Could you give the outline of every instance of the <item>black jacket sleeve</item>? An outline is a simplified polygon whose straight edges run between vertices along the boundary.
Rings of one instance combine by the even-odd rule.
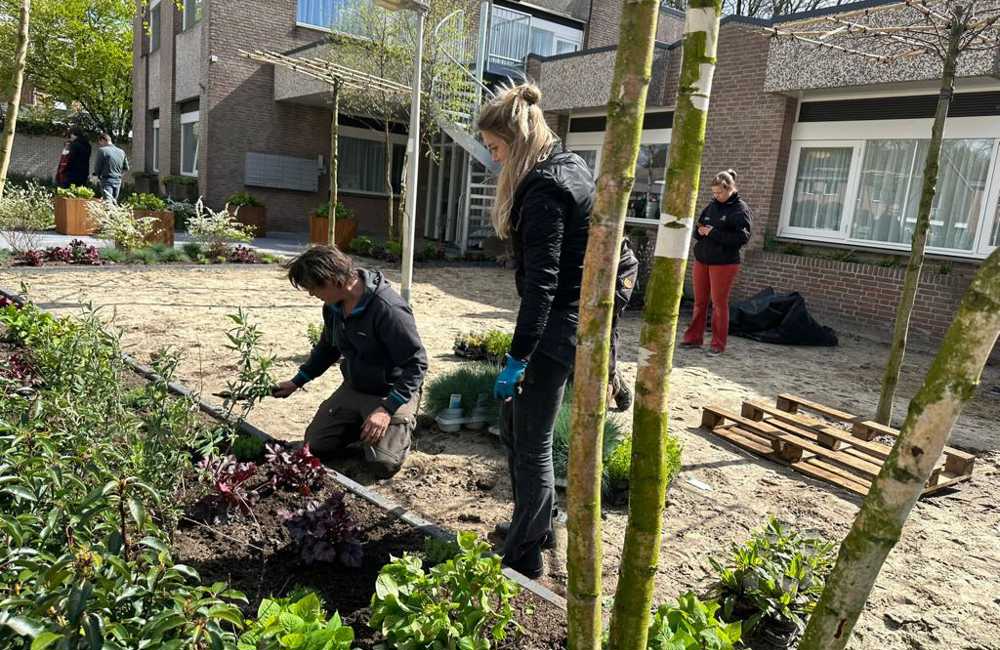
[[[313,348],[307,361],[300,367],[298,372],[292,380],[299,387],[323,374],[332,365],[340,359],[341,353],[334,341],[333,333],[333,326],[330,319],[324,311],[324,327],[319,342]]]
[[[697,220],[694,225],[693,232],[693,238],[698,242],[706,237],[698,232],[698,227],[703,224],[703,220],[709,208],[705,207],[701,212]]]
[[[376,324],[376,333],[387,352],[394,367],[400,368],[403,372],[393,386],[386,401],[386,410],[393,415],[400,407],[409,402],[419,391],[428,367],[427,354],[418,333],[412,310],[405,304],[387,303]]]
[[[520,306],[510,352],[512,357],[524,360],[531,356],[546,326],[559,281],[560,258],[565,226],[565,201],[560,189],[555,186],[542,185],[527,192],[522,205],[519,233],[522,243],[523,286]]]
[[[751,237],[751,217],[749,208],[743,205],[740,211],[732,213],[729,217],[729,227],[725,229],[719,228],[713,228],[708,237],[722,245],[731,248],[739,248],[748,243]]]

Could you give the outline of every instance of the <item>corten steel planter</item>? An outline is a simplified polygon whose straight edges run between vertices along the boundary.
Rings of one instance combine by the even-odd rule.
[[[266,206],[229,206],[229,212],[239,222],[252,227],[254,237],[264,237],[266,233]]]
[[[146,243],[151,244],[163,244],[169,247],[173,247],[174,243],[174,215],[172,211],[166,210],[157,211],[137,209],[133,213],[136,218],[154,217],[156,220],[153,231],[145,238]]]
[[[56,196],[54,200],[56,231],[61,234],[70,235],[92,235],[97,231],[99,226],[96,220],[89,214],[88,205],[99,203],[97,199],[70,198]]]
[[[342,251],[347,251],[351,242],[357,236],[358,222],[354,219],[342,219],[335,221],[335,246]],[[310,243],[317,244],[327,244],[328,238],[329,217],[312,214],[310,220]]]

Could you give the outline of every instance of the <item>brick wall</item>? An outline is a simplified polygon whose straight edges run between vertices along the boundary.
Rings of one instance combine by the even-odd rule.
[[[622,0],[593,0],[591,4],[590,16],[585,35],[585,49],[617,45],[620,33],[620,21],[622,5]],[[656,40],[663,43],[670,43],[678,39],[682,33],[684,18],[680,12],[670,11],[660,11],[657,26]]]

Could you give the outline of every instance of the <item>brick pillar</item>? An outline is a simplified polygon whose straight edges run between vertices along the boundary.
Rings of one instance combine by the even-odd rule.
[[[147,122],[148,114],[147,79],[148,75],[147,60],[143,55],[142,0],[136,0],[136,14],[133,20],[133,67],[132,78],[133,90],[132,121],[133,135],[130,160],[133,173],[137,171],[148,171],[146,157],[146,142],[149,126]]]
[[[159,161],[160,177],[179,174],[179,116],[174,98],[175,35],[178,31],[181,14],[172,0],[161,0],[160,6],[161,16],[161,40],[159,54],[160,59],[159,88],[159,117],[160,127],[159,150]]]

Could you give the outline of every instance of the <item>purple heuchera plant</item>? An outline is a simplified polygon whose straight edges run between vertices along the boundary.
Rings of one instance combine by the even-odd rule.
[[[241,245],[237,245],[230,250],[227,255],[229,263],[250,264],[255,264],[259,261],[256,253],[254,249]]]
[[[339,562],[347,567],[356,568],[362,566],[363,552],[362,546],[356,535],[356,527],[346,507],[343,492],[335,492],[323,503],[313,500],[307,502],[306,507],[293,513],[281,513],[285,524],[299,550],[302,560],[308,565],[320,562]]]
[[[0,375],[24,385],[30,385],[37,373],[30,359],[22,352],[15,352],[9,359],[9,364],[0,368]],[[5,306],[0,303],[0,307]]]
[[[310,453],[308,443],[294,452],[276,443],[268,443],[267,448],[266,459],[268,463],[267,469],[272,487],[294,490],[305,496],[311,496],[314,490],[322,483],[323,469],[321,461]]]
[[[51,261],[69,263],[73,262],[73,250],[67,246],[59,246],[55,247],[50,247],[45,250],[46,260]]]
[[[27,250],[23,252],[18,256],[17,261],[21,264],[29,266],[43,266],[45,259],[45,255],[44,251],[32,249],[33,250]]]
[[[247,512],[251,511],[252,502],[256,497],[256,492],[247,485],[248,481],[256,474],[257,466],[251,462],[239,462],[234,455],[219,457],[206,457],[197,465],[201,473],[202,481],[212,486],[215,491],[215,496],[225,504],[226,508],[237,507]]]
[[[79,239],[73,239],[69,245],[72,256],[72,263],[76,264],[91,265],[100,265],[101,263],[99,252],[95,246],[90,245]]]

